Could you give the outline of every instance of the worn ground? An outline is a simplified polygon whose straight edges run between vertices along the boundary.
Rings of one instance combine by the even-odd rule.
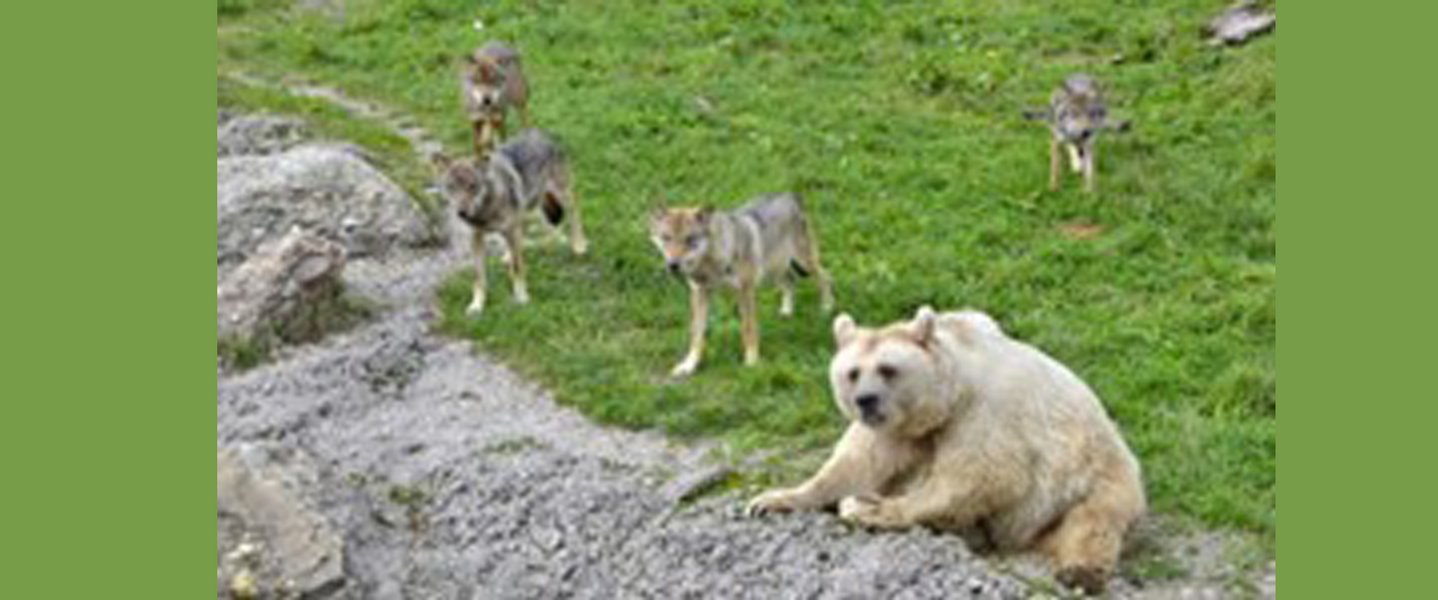
[[[407,248],[350,262],[344,276],[350,291],[378,306],[374,320],[314,344],[282,350],[269,363],[244,372],[220,371],[218,385],[217,446],[280,455],[305,467],[297,493],[341,535],[344,583],[321,590],[323,596],[350,598],[748,597],[761,598],[1024,598],[1058,593],[1030,560],[977,558],[957,538],[923,531],[877,534],[851,529],[825,513],[746,519],[738,512],[748,491],[720,484],[738,462],[719,446],[676,444],[659,435],[597,426],[464,342],[433,333],[437,316],[434,289],[466,261],[465,243],[434,248]],[[1116,597],[1220,597],[1276,594],[1273,566],[1238,571],[1234,545],[1222,534],[1167,535],[1154,525],[1122,579],[1113,582]],[[292,88],[288,92],[320,96],[399,132],[421,153],[433,147],[422,129],[401,125],[401,116],[320,88]],[[464,240],[461,224],[445,219],[451,240]]]

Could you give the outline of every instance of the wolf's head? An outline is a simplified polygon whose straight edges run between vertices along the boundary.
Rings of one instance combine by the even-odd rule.
[[[1057,136],[1070,143],[1081,145],[1089,143],[1100,130],[1109,127],[1106,103],[1102,98],[1097,82],[1087,75],[1074,75],[1068,79],[1054,92],[1051,107],[1051,124]]]
[[[507,74],[504,68],[493,58],[484,53],[482,49],[465,56],[461,69],[462,76],[466,82],[465,91],[468,96],[467,101],[484,113],[497,112],[503,109],[503,91]]]
[[[438,173],[440,191],[461,219],[472,224],[480,224],[481,218],[490,190],[483,170],[472,161],[467,159],[453,160],[442,154],[437,154],[432,157],[433,165]]]
[[[651,211],[649,225],[651,239],[664,258],[666,268],[675,275],[685,275],[693,273],[709,249],[711,235],[709,226],[713,215],[712,209],[708,207],[694,208],[670,208],[659,206]]]

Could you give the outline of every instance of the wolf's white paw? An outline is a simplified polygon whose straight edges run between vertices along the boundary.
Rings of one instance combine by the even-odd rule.
[[[696,371],[699,361],[686,359],[675,366],[671,371],[671,376],[678,378],[686,377],[692,374]]]

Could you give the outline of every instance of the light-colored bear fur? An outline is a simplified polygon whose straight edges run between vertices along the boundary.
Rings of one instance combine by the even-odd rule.
[[[1041,549],[1053,559],[1060,581],[1094,592],[1101,590],[1116,566],[1125,532],[1146,511],[1139,466],[1094,393],[1074,373],[1036,348],[1008,337],[993,319],[975,310],[937,314],[924,306],[914,320],[877,329],[859,328],[847,314],[839,316],[833,325],[838,348],[829,373],[836,403],[851,424],[830,458],[817,474],[796,488],[769,491],[750,502],[750,513],[823,508],[837,504],[842,519],[875,528],[902,528],[923,525],[950,530],[981,529],[1000,550]],[[870,410],[859,409],[858,397],[869,396]]]

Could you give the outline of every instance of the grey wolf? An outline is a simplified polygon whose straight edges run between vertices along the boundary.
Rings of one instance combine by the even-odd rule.
[[[776,280],[782,292],[781,316],[792,316],[795,279],[811,274],[818,280],[823,308],[827,313],[833,306],[832,285],[829,275],[821,265],[817,242],[799,196],[790,192],[761,196],[732,211],[717,211],[711,208],[675,208],[657,207],[651,212],[649,225],[652,241],[664,257],[666,268],[673,274],[686,280],[690,289],[690,341],[687,354],[670,372],[677,377],[690,375],[698,366],[702,357],[710,294],[718,286],[737,289],[745,365],[753,365],[759,361],[759,340],[756,293],[759,284],[770,279]]]
[[[476,157],[483,160],[498,143],[505,130],[506,114],[511,107],[518,111],[524,128],[532,127],[527,107],[528,87],[519,53],[506,45],[491,41],[465,57],[461,70],[462,101],[473,131],[473,140]]]
[[[1083,175],[1085,192],[1093,193],[1096,186],[1096,139],[1100,131],[1107,129],[1123,131],[1129,127],[1129,121],[1110,121],[1108,115],[1108,107],[1096,79],[1084,74],[1076,74],[1067,78],[1052,94],[1046,110],[1025,112],[1026,118],[1045,122],[1051,131],[1049,188],[1054,191],[1058,190],[1065,150],[1072,170]]]
[[[435,159],[439,172],[442,192],[461,218],[472,227],[476,275],[472,300],[466,312],[473,317],[482,314],[486,300],[485,237],[493,233],[501,236],[508,251],[508,264],[516,303],[525,304],[530,300],[525,279],[525,263],[521,247],[523,215],[537,209],[541,210],[551,225],[558,226],[564,218],[569,217],[569,240],[573,254],[580,255],[587,253],[587,241],[584,234],[578,200],[574,195],[568,160],[561,147],[548,135],[537,129],[526,129],[501,145],[482,162],[471,160],[452,160],[438,154]]]

